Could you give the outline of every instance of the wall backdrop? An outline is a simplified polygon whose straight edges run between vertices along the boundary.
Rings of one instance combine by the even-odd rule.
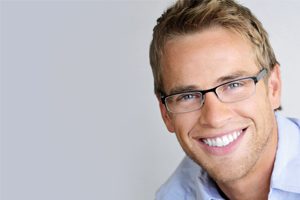
[[[1,200],[152,200],[156,190],[174,170],[184,155],[173,134],[168,133],[161,119],[157,101],[153,93],[153,81],[148,59],[148,47],[151,39],[152,29],[156,20],[171,1],[74,1],[70,0],[38,1],[1,1],[0,6],[1,116],[1,166],[0,188]],[[281,64],[283,84],[283,115],[300,117],[299,101],[300,69],[299,65],[300,39],[300,2],[295,0],[241,0],[242,4],[248,5],[262,22],[269,33],[271,42]]]

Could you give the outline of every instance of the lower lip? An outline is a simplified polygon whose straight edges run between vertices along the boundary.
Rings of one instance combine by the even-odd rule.
[[[241,141],[247,130],[248,129],[243,129],[242,133],[241,133],[237,139],[226,146],[221,147],[209,146],[202,141],[199,141],[200,145],[207,151],[211,154],[218,156],[223,156],[232,153],[237,147]]]

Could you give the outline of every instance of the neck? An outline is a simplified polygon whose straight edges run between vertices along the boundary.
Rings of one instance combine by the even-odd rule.
[[[258,160],[252,170],[247,173],[244,177],[238,180],[224,183],[217,182],[217,184],[227,197],[232,200],[242,199],[245,200],[254,200],[252,199],[260,200],[264,200],[268,199],[269,190],[270,186],[270,181],[273,169],[275,158],[277,146],[278,139],[277,134],[271,134],[269,141],[266,145],[266,147],[262,153],[262,156]]]

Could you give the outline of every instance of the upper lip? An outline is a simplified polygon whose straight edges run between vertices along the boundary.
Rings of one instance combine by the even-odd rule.
[[[198,140],[201,139],[210,139],[225,136],[223,135],[227,135],[233,133],[237,131],[242,131],[240,130],[244,131],[244,130],[248,128],[246,127],[242,127],[244,128],[239,128],[231,129],[230,131],[226,130],[228,131],[219,131],[216,133],[217,132],[213,133],[209,133],[211,134],[207,133],[205,135],[207,136],[195,136],[194,138]]]

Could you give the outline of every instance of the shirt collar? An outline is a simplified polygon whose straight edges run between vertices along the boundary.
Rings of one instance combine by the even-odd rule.
[[[300,186],[299,182],[300,174],[299,167],[300,169],[300,153],[299,155],[300,149],[300,120],[290,119],[286,118],[276,113],[276,117],[278,126],[278,144],[274,166],[271,179],[271,189],[273,188],[289,192],[300,193]]]
[[[198,189],[198,193],[197,196],[200,197],[202,197],[198,199],[213,200],[224,200],[224,198],[222,198],[217,189],[217,186],[215,182],[210,177],[206,171],[201,168],[198,176],[198,181],[195,181],[199,184],[197,185]]]

